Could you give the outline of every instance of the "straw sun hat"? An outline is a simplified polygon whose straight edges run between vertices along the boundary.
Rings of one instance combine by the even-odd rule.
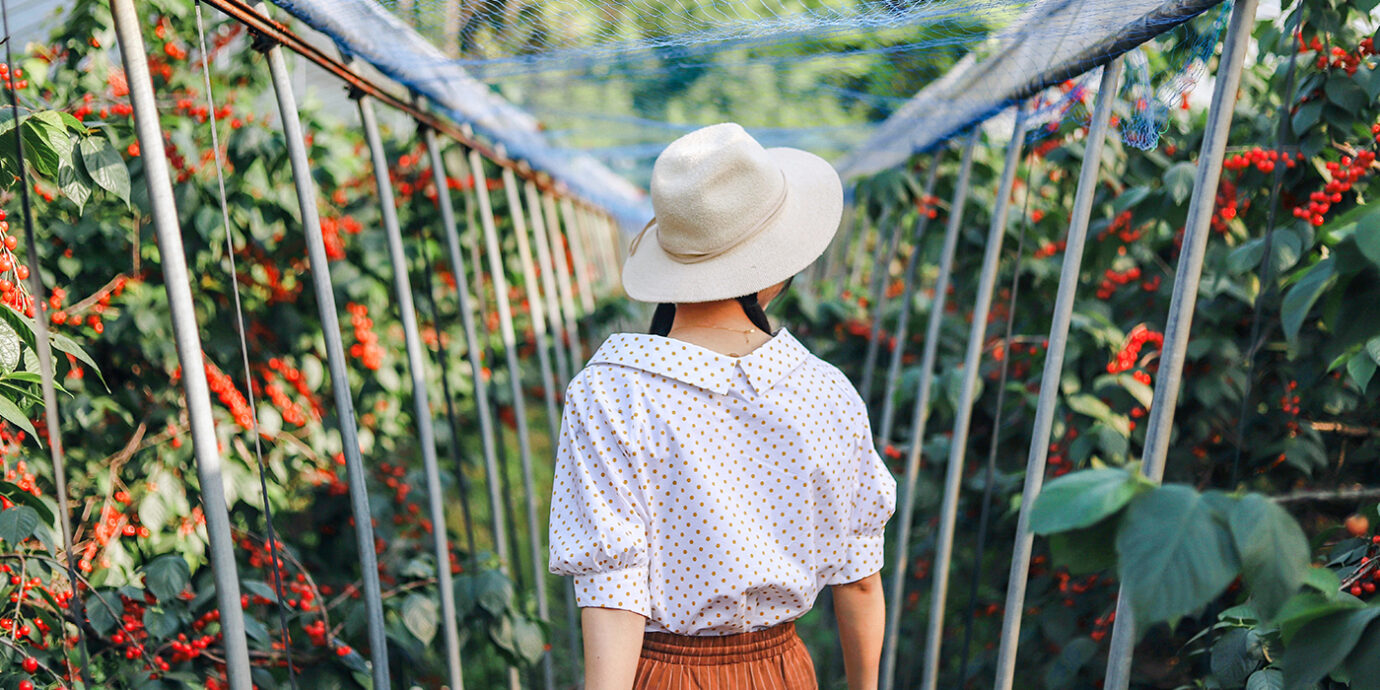
[[[655,161],[650,188],[655,217],[631,243],[621,276],[625,290],[632,299],[647,302],[691,303],[730,299],[760,291],[801,272],[823,253],[838,228],[843,206],[842,182],[830,164],[816,155],[792,148],[764,148],[738,124],[726,123],[698,129],[672,142]]]

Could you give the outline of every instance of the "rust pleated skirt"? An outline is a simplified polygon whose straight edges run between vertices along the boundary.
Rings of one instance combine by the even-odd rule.
[[[633,690],[818,690],[813,663],[793,624],[788,622],[764,630],[728,636],[685,636],[666,633],[645,633]]]

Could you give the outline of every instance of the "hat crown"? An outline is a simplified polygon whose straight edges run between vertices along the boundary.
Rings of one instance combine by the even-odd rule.
[[[737,124],[726,123],[706,127],[682,136],[667,147],[655,162],[650,186],[658,243],[669,253],[687,255],[714,253],[735,244],[749,234],[779,205],[786,192],[786,183],[781,169],[762,146]]]

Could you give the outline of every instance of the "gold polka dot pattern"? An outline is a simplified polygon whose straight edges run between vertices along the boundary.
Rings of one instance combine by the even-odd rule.
[[[557,455],[549,533],[551,573],[574,576],[578,606],[625,609],[648,617],[647,630],[688,635],[726,635],[760,630],[804,615],[824,586],[852,582],[879,571],[883,562],[883,530],[895,507],[896,482],[874,450],[866,410],[850,382],[834,367],[816,357],[784,329],[748,355],[734,358],[667,337],[615,333],[568,386]]]

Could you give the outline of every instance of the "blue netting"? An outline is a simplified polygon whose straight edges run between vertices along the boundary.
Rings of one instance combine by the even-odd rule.
[[[390,76],[437,101],[448,113],[574,187],[580,194],[615,211],[638,228],[650,211],[633,187],[611,181],[612,172],[644,185],[655,157],[671,139],[697,127],[728,120],[739,122],[768,146],[797,146],[837,160],[846,172],[867,173],[897,164],[916,151],[930,149],[1023,98],[1037,96],[1042,102],[1032,121],[1031,136],[1054,130],[1064,118],[1087,118],[1083,103],[1095,84],[1097,66],[1130,50],[1120,106],[1122,136],[1131,146],[1151,147],[1214,50],[1226,13],[1224,9],[1181,29],[1183,23],[1218,4],[1218,0],[764,0],[748,3],[723,0],[481,0],[463,3],[444,0],[274,0]]]

